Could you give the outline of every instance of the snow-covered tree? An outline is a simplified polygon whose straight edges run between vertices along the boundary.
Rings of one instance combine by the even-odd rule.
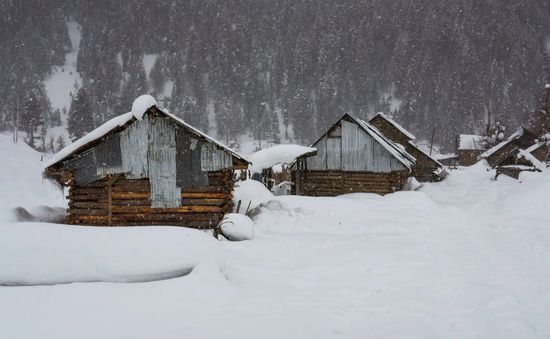
[[[80,138],[89,132],[94,129],[94,123],[91,104],[87,93],[84,88],[80,88],[74,97],[72,101],[68,119],[68,130],[70,139],[73,141]]]

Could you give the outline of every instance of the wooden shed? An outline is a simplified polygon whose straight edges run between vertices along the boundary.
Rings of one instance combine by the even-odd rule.
[[[404,147],[405,150],[416,159],[416,160],[412,168],[411,176],[413,176],[420,182],[429,182],[440,181],[447,176],[447,172],[446,167],[414,144],[415,136],[409,132],[394,120],[382,113],[378,113],[368,122],[377,128],[385,137],[398,144]]]
[[[483,152],[487,150],[487,142],[485,137],[483,136],[468,134],[461,134],[456,137],[455,152],[457,157],[457,161],[458,165],[463,166],[470,166],[476,163],[480,160],[480,156]]]
[[[173,225],[197,228],[215,228],[224,214],[232,210],[233,170],[247,169],[249,162],[242,156],[176,117],[152,105],[143,114],[126,113],[111,120],[59,152],[45,169],[44,176],[68,187],[68,224],[119,226],[142,225]]]
[[[385,136],[375,127],[360,119],[345,114],[325,133],[311,146],[317,149],[317,155],[300,157],[293,166],[292,171],[295,193],[299,195],[318,196],[334,196],[347,193],[360,192],[369,192],[381,194],[385,194],[401,190],[404,186],[415,162],[415,158]]]
[[[505,161],[518,152],[518,149],[526,149],[533,145],[537,140],[537,135],[522,127],[506,139],[493,147],[482,153],[480,157],[486,160],[492,168],[494,168],[499,165],[503,165]]]
[[[518,179],[520,173],[525,171],[538,172],[545,170],[549,162],[548,154],[550,146],[549,142],[545,141],[538,142],[525,149],[516,148],[508,153],[508,156],[501,161],[495,166],[497,179],[501,175],[506,175]]]

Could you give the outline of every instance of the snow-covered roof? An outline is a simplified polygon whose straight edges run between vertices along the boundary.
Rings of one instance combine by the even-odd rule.
[[[529,152],[527,150],[519,149],[518,158],[523,158],[528,161],[536,168],[541,171],[543,171],[546,169],[546,165],[542,162],[540,161],[534,156]]]
[[[390,117],[381,112],[380,112],[376,114],[375,117],[379,116],[380,117],[387,121],[402,133],[408,137],[409,139],[414,140],[415,138],[416,137],[409,132],[403,127],[398,123]]]
[[[411,155],[405,151],[404,147],[400,147],[395,143],[387,138],[375,127],[363,120],[352,116],[348,114],[346,115],[353,120],[368,134],[372,137],[395,157],[399,161],[405,166],[410,169],[411,169],[414,164],[417,160]]]
[[[302,156],[315,155],[317,151],[316,148],[293,144],[281,144],[283,145],[278,145],[261,150],[250,155],[249,158],[252,164],[249,168],[251,172],[258,173],[266,168],[270,168],[278,164],[289,164],[293,162],[298,158]]]
[[[520,129],[511,135],[505,140],[499,143],[483,153],[481,155],[482,159],[490,156],[508,144],[512,141],[522,136],[524,131],[522,127]]]
[[[112,130],[118,127],[123,126],[134,118],[133,112],[129,112],[118,116],[106,122],[94,130],[72,143],[68,145],[62,149],[54,155],[46,162],[45,167],[49,167],[63,160],[84,146],[102,137],[107,134]]]
[[[484,150],[486,149],[485,144],[485,137],[477,135],[465,134],[460,134],[459,137],[459,141],[458,150]]]
[[[542,141],[535,143],[526,149],[524,150],[529,153],[530,153],[545,145],[546,145],[550,142],[546,141]]]
[[[409,141],[409,143],[419,151],[425,155],[427,157],[433,161],[439,166],[442,168],[446,167],[442,164],[436,159],[430,155],[425,151],[421,149],[422,148],[416,146],[412,141]]]
[[[156,101],[152,101],[148,98],[141,96],[133,104],[132,111],[118,116],[106,122],[81,138],[70,144],[58,152],[45,163],[45,168],[49,167],[59,162],[64,160],[72,154],[78,151],[85,149],[87,145],[99,139],[118,127],[123,126],[135,120],[142,120],[144,113],[150,108],[156,105]],[[178,124],[186,128],[201,137],[216,144],[220,147],[225,149],[235,157],[250,163],[249,160],[234,150],[190,125],[180,118],[157,107],[160,112],[174,120]],[[151,103],[151,107],[143,108]]]
[[[450,154],[437,154],[432,157],[437,160],[441,160],[452,159],[457,157],[457,154],[453,153],[448,153]]]

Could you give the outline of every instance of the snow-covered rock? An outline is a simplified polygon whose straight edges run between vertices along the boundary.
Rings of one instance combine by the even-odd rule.
[[[156,100],[150,95],[145,94],[147,95],[142,95],[136,98],[132,105],[132,109],[131,112],[134,117],[139,120],[142,120],[144,113],[150,108],[154,106],[158,106],[158,104]]]
[[[240,199],[241,203],[241,211],[245,212],[247,208],[253,209],[262,203],[271,200],[274,196],[263,184],[258,181],[254,180],[247,180],[243,181],[240,181],[235,184],[233,195],[233,205],[237,206]]]
[[[226,214],[220,224],[220,228],[223,235],[229,240],[233,241],[252,240],[254,233],[254,225],[251,219],[247,216],[243,214],[234,213]]]

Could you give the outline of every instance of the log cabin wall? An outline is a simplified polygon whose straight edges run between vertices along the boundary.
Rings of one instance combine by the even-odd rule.
[[[68,197],[69,201],[68,218],[68,224],[114,226],[157,225],[173,225],[204,229],[216,227],[226,213],[232,211],[232,197],[233,183],[231,170],[208,172],[208,186],[188,187],[180,192],[181,205],[173,208],[153,208],[151,198],[151,186],[148,179],[127,179],[123,176],[111,176],[83,185],[77,185],[73,180],[70,184]]]
[[[479,161],[479,157],[483,151],[479,150],[457,150],[456,153],[457,153],[458,163],[461,166],[470,166],[478,162]]]
[[[335,196],[343,194],[361,192],[375,193],[383,195],[402,190],[407,180],[408,174],[408,170],[403,170],[386,173],[374,172],[329,171],[309,171],[297,172],[293,175],[299,176],[299,183],[296,187],[296,193],[300,195],[311,196]]]

